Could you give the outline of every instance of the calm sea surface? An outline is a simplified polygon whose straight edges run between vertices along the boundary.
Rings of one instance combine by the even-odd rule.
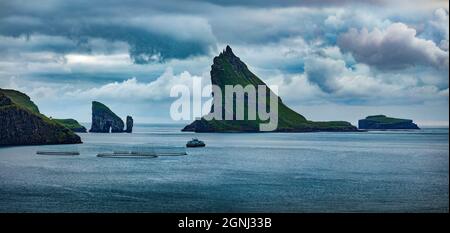
[[[346,133],[287,133],[193,134],[179,131],[182,126],[172,125],[137,125],[133,134],[80,134],[84,143],[75,145],[0,147],[0,212],[449,212],[449,129],[426,129],[414,131]],[[206,148],[186,148],[188,155],[152,158],[96,158],[97,153],[165,146],[180,149],[195,135],[206,142]],[[36,155],[37,150],[80,151],[80,156],[58,156]]]

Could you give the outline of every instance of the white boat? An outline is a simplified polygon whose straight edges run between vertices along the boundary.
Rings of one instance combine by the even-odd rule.
[[[192,140],[187,142],[186,146],[189,147],[205,147],[205,143],[203,141],[196,139],[198,138],[193,138]]]

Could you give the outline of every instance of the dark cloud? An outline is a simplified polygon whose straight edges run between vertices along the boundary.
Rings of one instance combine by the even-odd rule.
[[[300,36],[308,41],[320,39],[329,44],[335,44],[337,33],[360,22],[360,18],[353,20],[355,15],[351,14],[344,20],[334,16],[334,11],[327,8],[347,7],[350,9],[358,5],[356,0],[340,1],[326,0],[312,1],[314,0],[298,1],[291,0],[283,1],[268,0],[264,1],[216,1],[210,0],[152,1],[137,1],[101,0],[93,1],[83,0],[74,2],[49,0],[31,1],[0,1],[0,36],[18,36],[42,34],[52,36],[62,36],[72,40],[75,46],[59,47],[47,46],[50,51],[65,53],[73,51],[80,52],[89,52],[96,49],[88,42],[93,38],[101,38],[108,42],[122,41],[128,43],[130,56],[137,64],[174,59],[183,59],[194,56],[207,55],[217,51],[216,43],[231,44],[265,44],[279,41],[285,38]],[[382,6],[388,1],[372,0],[360,4]],[[338,30],[328,26],[342,24]]]
[[[283,38],[302,35],[305,39],[310,40],[320,37],[327,38],[334,43],[335,35],[325,33],[323,28],[316,23],[323,21],[329,12],[320,12],[311,8],[332,7],[337,7],[356,4],[357,0],[338,1],[328,0],[312,1],[314,0],[298,1],[293,0],[281,1],[270,0],[264,1],[229,1],[189,0],[147,1],[133,0],[129,1],[111,0],[99,0],[95,1],[81,0],[76,2],[51,0],[33,1],[0,1],[0,35],[7,36],[18,36],[40,34],[52,36],[62,36],[74,41],[76,47],[58,48],[47,48],[50,50],[64,53],[72,51],[87,52],[94,49],[87,42],[92,38],[99,38],[109,41],[123,41],[129,44],[131,58],[137,63],[144,63],[158,61],[163,61],[174,58],[179,59],[208,54],[212,51],[217,51],[216,44],[221,43],[229,44],[238,43],[243,44],[276,42]],[[381,1],[373,0],[363,4],[375,4],[379,5]]]
[[[165,60],[175,58],[182,59],[192,56],[207,54],[215,47],[215,41],[208,24],[191,15],[181,18],[177,15],[171,15],[169,10],[162,11],[168,7],[155,2],[135,1],[98,1],[94,3],[90,1],[82,1],[74,3],[55,1],[25,2],[20,1],[8,2],[2,1],[0,7],[0,35],[12,37],[38,35],[63,36],[73,41],[76,46],[56,47],[51,47],[50,42],[47,50],[61,52],[75,51],[84,52],[91,50],[88,41],[92,38],[100,38],[110,42],[123,41],[129,44],[130,50],[130,57],[138,64]]]
[[[343,61],[323,58],[313,58],[311,59],[307,59],[305,63],[305,72],[310,82],[317,85],[322,90],[325,92],[330,93],[336,92],[339,88],[339,84],[337,82],[338,75],[342,75],[345,71],[345,64]]]
[[[194,0],[194,2],[206,2],[217,5],[226,6],[235,6],[256,7],[260,7],[264,8],[271,7],[285,7],[300,6],[304,7],[309,6],[309,7],[313,6],[317,7],[324,6],[330,7],[331,6],[340,6],[352,4],[352,5],[359,4],[373,4],[380,5],[385,3],[387,1],[379,0],[368,0],[363,2],[356,0],[342,0],[338,1],[334,0],[248,0],[244,1],[240,0]]]

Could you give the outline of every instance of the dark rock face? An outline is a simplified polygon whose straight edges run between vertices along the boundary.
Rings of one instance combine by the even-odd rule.
[[[131,133],[132,132],[133,124],[133,118],[131,116],[127,116],[126,121],[126,130],[124,130],[128,133]]]
[[[68,144],[81,143],[81,138],[70,130],[55,122],[54,122],[42,114],[36,113],[12,100],[10,97],[2,93],[0,88],[0,145],[28,145],[51,144]],[[27,104],[32,104],[32,102]]]
[[[11,99],[7,97],[2,93],[0,93],[0,108],[1,106],[5,106],[12,105],[13,104]]]
[[[225,85],[231,85],[233,86],[240,85],[244,87],[248,85],[253,85],[256,90],[256,96],[258,96],[258,86],[262,85],[266,86],[266,92],[268,96],[271,91],[263,81],[250,71],[245,63],[239,59],[228,45],[225,50],[213,59],[213,63],[210,70],[212,84],[218,86],[222,91],[222,114],[226,113],[224,95]],[[357,131],[356,127],[347,122],[342,121],[320,122],[309,121],[305,117],[291,109],[283,103],[280,97],[278,97],[278,127],[273,131],[280,132],[303,132],[326,131]],[[260,132],[259,126],[262,120],[218,120],[214,119],[209,121],[202,117],[202,118],[193,122],[182,129],[182,131],[207,132]],[[244,109],[246,113],[249,105],[246,101]],[[214,113],[214,104],[211,108],[210,114]]]
[[[369,116],[364,119],[359,120],[358,125],[359,129],[375,129],[379,130],[400,129],[419,129],[419,128],[412,120],[408,119],[403,119],[387,117],[384,115],[377,115],[373,116]]]
[[[124,123],[121,118],[111,111],[108,107],[101,103],[93,100],[92,105],[92,124],[91,128],[88,132],[101,133],[106,133],[113,132],[111,133],[123,132],[124,127]]]

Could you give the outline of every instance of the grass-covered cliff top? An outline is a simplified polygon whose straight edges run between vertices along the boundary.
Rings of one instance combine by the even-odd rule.
[[[33,101],[31,101],[30,97],[23,93],[15,90],[7,89],[1,89],[0,87],[0,93],[2,93],[9,98],[13,102],[17,105],[27,109],[34,113],[39,114],[40,114],[38,107],[35,105]]]
[[[76,120],[72,119],[51,119],[46,116],[43,114],[41,114],[36,104],[31,100],[29,96],[19,91],[10,89],[1,89],[0,87],[0,93],[3,94],[11,100],[16,107],[22,108],[26,110],[39,116],[44,121],[49,124],[54,125],[56,124],[65,126],[66,128],[73,129],[72,126],[77,126],[73,128],[83,127]]]
[[[26,145],[53,144],[82,143],[80,137],[71,130],[52,120],[41,113],[37,112],[37,108],[26,95],[17,91],[8,90],[8,91],[1,90],[0,95],[0,118],[6,118],[5,124],[0,124],[0,132],[2,139],[0,146],[9,145]]]
[[[79,122],[74,119],[68,118],[70,119],[53,119],[55,118],[51,119],[64,126],[66,126],[65,127],[73,130],[74,129],[84,128]]]
[[[4,95],[10,99],[12,101],[12,105],[6,106],[2,106],[5,108],[13,108],[18,109],[20,108],[25,110],[31,114],[37,115],[39,117],[45,122],[51,125],[54,125],[65,126],[65,125],[58,121],[49,118],[43,114],[40,113],[38,108],[36,104],[31,100],[29,96],[19,91],[10,89],[1,89],[0,87],[0,93]],[[66,127],[67,128],[71,129],[72,128]],[[72,119],[67,119],[70,120],[74,120]],[[79,125],[75,120],[74,121]]]
[[[109,114],[116,117],[120,119],[120,117],[118,116],[111,110],[105,105],[103,103],[96,101],[92,101],[92,111],[95,112],[95,111],[102,112]]]
[[[413,120],[408,119],[404,119],[388,117],[384,115],[372,115],[374,116],[370,116],[366,117],[366,120],[374,121],[376,122],[390,124],[394,123],[409,122]]]

